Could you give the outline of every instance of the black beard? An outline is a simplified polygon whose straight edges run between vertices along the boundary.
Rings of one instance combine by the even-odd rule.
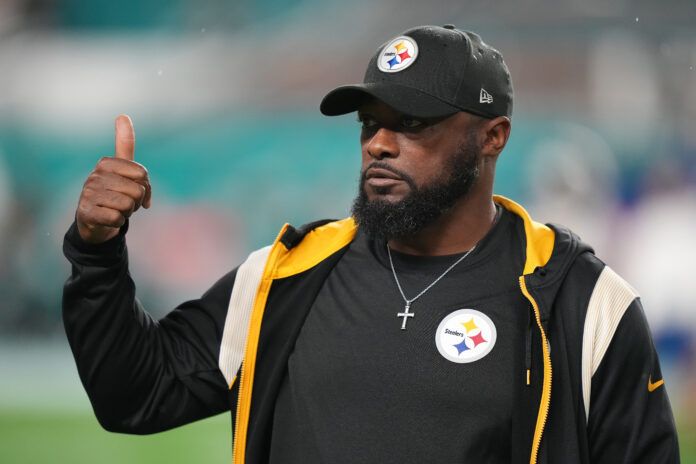
[[[479,175],[478,161],[480,149],[476,144],[473,136],[469,136],[454,155],[450,157],[440,176],[430,184],[419,188],[413,178],[383,162],[375,161],[368,167],[377,167],[389,170],[400,176],[409,186],[411,191],[402,200],[394,202],[382,200],[369,200],[365,191],[366,169],[361,175],[358,195],[353,202],[351,213],[362,230],[370,237],[386,240],[411,236],[431,224],[452,208],[456,202],[468,194]]]

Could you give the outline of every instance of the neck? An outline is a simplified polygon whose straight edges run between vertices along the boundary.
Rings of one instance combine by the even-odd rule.
[[[472,191],[453,206],[448,212],[444,214],[434,222],[417,233],[410,236],[392,239],[388,241],[389,247],[396,251],[408,254],[426,256],[447,255],[461,253],[467,251],[476,245],[486,234],[490,229],[494,220],[496,211],[490,192],[476,192]]]

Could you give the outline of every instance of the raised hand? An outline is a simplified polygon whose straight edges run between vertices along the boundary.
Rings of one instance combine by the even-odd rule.
[[[132,122],[127,115],[119,115],[115,122],[115,157],[102,157],[85,181],[78,204],[76,215],[76,221],[79,233],[83,240],[92,243],[102,243],[117,235],[125,220],[141,207],[147,208],[151,207],[151,187],[147,169],[134,160],[135,135]]]

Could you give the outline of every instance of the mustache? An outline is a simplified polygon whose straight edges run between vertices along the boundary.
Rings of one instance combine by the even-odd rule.
[[[414,179],[410,175],[403,171],[393,167],[389,163],[379,161],[375,161],[371,163],[361,172],[360,181],[362,187],[366,181],[366,174],[369,169],[374,168],[378,168],[386,170],[391,172],[397,175],[413,189],[418,189]]]

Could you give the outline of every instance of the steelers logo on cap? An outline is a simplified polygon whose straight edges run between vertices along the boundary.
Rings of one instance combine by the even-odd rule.
[[[412,38],[405,36],[401,36],[392,40],[383,48],[378,57],[377,65],[381,71],[389,73],[399,72],[409,67],[415,60],[418,54],[418,48],[416,43]]]
[[[438,351],[445,359],[457,363],[468,363],[476,361],[486,356],[494,347],[497,335],[496,328],[491,319],[483,313],[473,309],[460,309],[449,314],[442,320],[437,329],[435,337]]]

